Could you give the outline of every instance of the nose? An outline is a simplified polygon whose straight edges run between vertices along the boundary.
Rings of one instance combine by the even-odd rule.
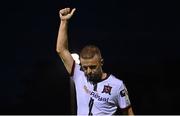
[[[88,66],[87,70],[87,74],[91,74],[92,72],[92,71]]]

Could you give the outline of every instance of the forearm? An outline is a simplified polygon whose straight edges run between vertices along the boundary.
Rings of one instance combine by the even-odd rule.
[[[128,111],[128,115],[131,116],[135,115],[134,114],[133,109],[132,111],[132,106]]]
[[[71,10],[70,8],[64,8],[65,9],[61,9],[59,12],[60,20],[61,20],[58,33],[56,48],[56,50],[58,53],[58,54],[62,60],[69,74],[71,74],[72,73],[72,69],[74,61],[72,56],[71,55],[71,54],[68,49],[68,23],[69,20],[72,16],[75,10],[76,9]]]
[[[124,109],[122,113],[124,114],[122,115],[134,116],[134,111],[133,113],[132,107],[128,107],[130,108]]]
[[[68,50],[68,33],[67,35],[68,27],[68,21],[67,20],[65,21],[61,21],[59,29],[57,41],[56,50],[59,54],[60,53],[65,50]]]

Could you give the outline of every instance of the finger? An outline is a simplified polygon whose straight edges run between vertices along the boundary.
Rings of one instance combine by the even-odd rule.
[[[61,11],[60,9],[59,14],[62,15],[62,10]]]
[[[59,12],[59,14],[63,15],[64,13],[65,15],[65,9],[61,9]]]
[[[73,8],[71,12],[71,15],[73,15],[76,9],[77,8]]]
[[[59,12],[60,17],[62,17],[63,16],[61,12]]]
[[[64,11],[65,14],[69,14],[70,12],[70,8],[65,8]]]
[[[69,12],[70,12],[70,8],[66,8],[66,11]]]

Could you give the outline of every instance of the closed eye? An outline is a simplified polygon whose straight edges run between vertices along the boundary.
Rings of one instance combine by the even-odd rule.
[[[91,69],[96,69],[97,66],[95,65],[91,66],[88,67]]]
[[[82,66],[83,70],[87,70],[88,67],[86,66]]]
[[[87,70],[88,68],[92,69],[96,69],[97,66],[95,65],[91,65],[93,66],[82,66],[83,70]]]

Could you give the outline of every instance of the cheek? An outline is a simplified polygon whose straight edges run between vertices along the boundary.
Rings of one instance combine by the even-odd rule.
[[[87,71],[84,71],[84,74],[87,75]]]
[[[93,71],[94,74],[98,74],[101,73],[101,69],[99,68]]]

